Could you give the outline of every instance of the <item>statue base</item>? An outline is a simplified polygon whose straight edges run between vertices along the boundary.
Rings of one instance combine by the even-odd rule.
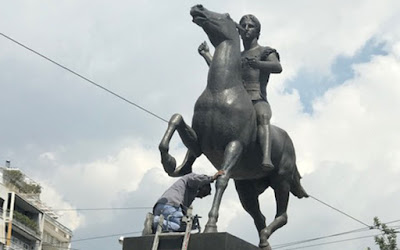
[[[225,232],[221,233],[208,233],[192,234],[189,241],[188,250],[205,250],[203,249],[212,250],[259,250],[261,249],[247,242],[228,233]],[[128,237],[124,238],[123,245],[123,250],[151,250],[154,238],[154,235],[147,235],[149,236],[133,237]],[[182,246],[183,236],[179,235],[172,235],[160,238],[158,249],[161,250],[181,250]]]

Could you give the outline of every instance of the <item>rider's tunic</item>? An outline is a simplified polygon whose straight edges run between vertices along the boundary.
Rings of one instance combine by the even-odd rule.
[[[263,80],[263,82],[257,81],[243,81],[243,84],[253,102],[262,100],[268,103],[267,98],[267,93],[266,88],[269,78],[269,74],[267,74],[266,79]],[[279,56],[278,52],[274,49],[269,47],[263,47],[263,51],[261,53],[260,61],[266,61],[267,57],[272,53],[276,54],[279,61]],[[242,67],[244,68],[247,62],[246,61],[246,57],[242,58]]]

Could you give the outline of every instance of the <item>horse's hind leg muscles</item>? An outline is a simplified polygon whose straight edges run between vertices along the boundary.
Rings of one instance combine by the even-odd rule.
[[[184,144],[189,150],[185,159],[185,162],[176,170],[180,171],[182,167],[191,166],[196,158],[201,155],[202,152],[198,143],[196,132],[189,126],[185,122],[180,114],[174,114],[171,118],[168,124],[168,127],[159,145],[159,149],[161,154],[162,163],[165,170],[170,176],[180,175],[175,171],[176,167],[176,159],[169,154],[169,145],[172,137],[175,131],[177,130]],[[185,168],[181,170],[186,171]]]
[[[212,207],[208,215],[209,217],[208,221],[205,227],[205,232],[209,233],[213,232],[217,232],[217,226],[216,224],[218,220],[219,213],[219,209],[223,194],[228,184],[229,179],[231,175],[230,171],[237,163],[240,158],[243,151],[243,145],[238,141],[233,141],[228,144],[225,149],[224,158],[223,162],[220,169],[225,171],[225,173],[217,179],[216,184],[216,191],[213,202]]]
[[[244,209],[250,214],[253,219],[256,226],[258,232],[260,233],[262,229],[266,228],[265,217],[260,210],[259,201],[259,194],[256,189],[254,184],[254,180],[235,180],[235,185],[239,198]]]

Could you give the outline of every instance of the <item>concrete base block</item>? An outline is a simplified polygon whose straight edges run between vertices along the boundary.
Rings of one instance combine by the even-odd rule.
[[[261,249],[251,244],[228,233],[225,232],[221,233],[210,233],[192,234],[189,241],[189,245],[188,250],[259,250]],[[152,244],[154,239],[154,235],[147,235],[149,236],[134,237],[130,237],[124,238],[123,246],[123,250],[152,250]],[[180,250],[182,246],[183,236],[175,235],[171,236],[161,237],[158,249],[161,250]]]

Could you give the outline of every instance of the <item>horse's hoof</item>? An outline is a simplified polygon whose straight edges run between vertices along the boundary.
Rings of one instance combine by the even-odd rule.
[[[265,250],[271,249],[269,244],[268,242],[268,238],[269,238],[271,234],[269,230],[267,229],[269,228],[265,228],[263,229],[262,229],[259,235],[260,239],[259,247],[263,249],[264,250],[264,248],[265,248]],[[267,247],[268,248],[266,248],[264,247]]]
[[[215,233],[219,232],[217,230],[217,226],[215,225],[206,225],[205,228],[204,233]]]
[[[260,242],[259,248],[262,250],[272,250],[272,249],[269,243],[268,242],[267,240],[266,243],[265,241],[262,245]]]

